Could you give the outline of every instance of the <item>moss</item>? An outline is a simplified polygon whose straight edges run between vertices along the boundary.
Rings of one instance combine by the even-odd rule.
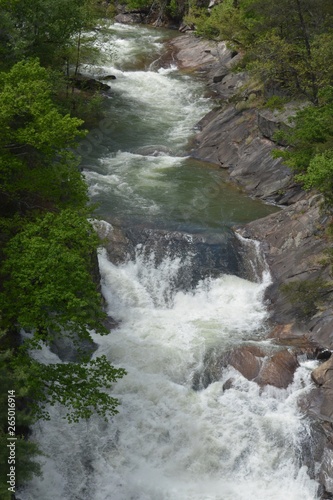
[[[295,307],[295,311],[298,317],[303,318],[308,318],[314,315],[320,307],[325,295],[328,294],[333,287],[333,283],[320,278],[317,278],[312,280],[295,281],[283,284],[279,287],[281,291]]]

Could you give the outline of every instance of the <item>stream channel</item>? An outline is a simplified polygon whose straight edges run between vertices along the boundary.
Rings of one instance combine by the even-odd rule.
[[[234,224],[245,223],[273,212],[276,208],[251,199],[229,184],[225,173],[213,165],[188,158],[188,147],[196,123],[215,105],[205,93],[205,84],[198,76],[181,73],[165,54],[165,40],[178,33],[144,27],[113,24],[97,32],[96,45],[100,51],[99,60],[82,68],[82,72],[98,78],[108,75],[116,75],[104,105],[106,117],[80,146],[83,170],[89,186],[91,201],[98,204],[97,213],[104,221],[104,233],[112,233],[112,223],[120,226],[132,243],[128,257],[114,263],[102,249],[99,256],[102,287],[109,313],[120,324],[107,337],[92,336],[99,347],[94,355],[105,354],[113,365],[125,368],[128,373],[111,391],[120,401],[119,413],[107,423],[97,416],[77,424],[68,424],[63,418],[64,408],[51,407],[51,421],[35,424],[32,436],[44,450],[43,476],[34,478],[17,496],[24,500],[316,500],[317,486],[302,463],[302,443],[310,439],[310,426],[298,409],[297,401],[310,390],[310,361],[302,360],[292,383],[287,389],[261,388],[229,367],[223,368],[209,385],[202,383],[201,374],[211,353],[218,355],[236,346],[246,344],[267,345],[268,313],[263,298],[270,276],[254,242],[244,242],[230,229]],[[43,348],[38,355],[44,362],[59,362],[57,355]],[[234,382],[222,388],[231,377]]]

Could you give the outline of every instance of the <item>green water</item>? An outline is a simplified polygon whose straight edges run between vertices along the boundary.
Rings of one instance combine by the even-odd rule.
[[[165,40],[174,33],[149,28],[118,25],[111,25],[108,30],[101,32],[97,45],[102,53],[99,64],[84,68],[87,73],[98,75],[112,74],[117,77],[112,82],[112,90],[104,104],[106,119],[86,138],[82,163],[89,186],[91,201],[98,204],[97,214],[105,218],[117,218],[123,224],[141,223],[149,226],[188,231],[208,231],[247,222],[267,215],[277,210],[277,208],[249,198],[229,182],[226,172],[210,164],[189,158],[189,141],[195,135],[194,126],[214,105],[213,101],[205,97],[205,84],[200,80],[178,71],[166,55]]]

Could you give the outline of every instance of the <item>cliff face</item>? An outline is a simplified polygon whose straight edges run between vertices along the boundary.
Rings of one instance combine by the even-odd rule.
[[[231,180],[242,187],[248,195],[281,205],[281,211],[236,229],[243,237],[259,240],[271,272],[273,281],[265,295],[271,311],[272,329],[271,337],[276,342],[316,357],[316,352],[324,352],[318,357],[329,358],[333,347],[333,283],[331,279],[331,270],[325,252],[330,244],[325,237],[325,227],[327,220],[321,209],[321,197],[313,193],[306,193],[294,183],[291,172],[280,160],[272,157],[272,150],[285,147],[272,140],[277,129],[291,127],[291,120],[297,109],[297,105],[291,103],[282,112],[258,109],[255,104],[259,92],[251,88],[246,74],[231,73],[230,69],[239,56],[234,56],[222,43],[203,42],[189,34],[171,42],[176,60],[181,68],[198,72],[206,78],[208,91],[218,99],[219,106],[202,119],[198,126],[199,131],[194,141],[192,153],[194,157],[209,161],[227,170]],[[331,465],[333,458],[333,395],[332,359],[328,359],[313,372],[314,388],[303,408],[313,418],[314,442],[308,457],[308,464],[313,474],[321,483],[323,498],[333,498],[333,471]],[[237,100],[231,98],[238,94]]]
[[[286,293],[281,290],[281,285],[294,281],[330,281],[329,267],[325,263],[325,250],[328,244],[324,236],[325,223],[327,218],[321,211],[321,197],[313,193],[306,193],[294,183],[291,171],[283,164],[282,159],[273,159],[272,150],[285,147],[271,140],[278,129],[292,127],[290,121],[299,107],[292,102],[282,111],[272,111],[255,107],[253,100],[257,97],[255,89],[251,89],[247,76],[241,73],[238,81],[238,73],[229,73],[238,56],[232,57],[232,53],[221,43],[203,41],[190,35],[185,35],[170,42],[175,51],[174,57],[182,68],[194,70],[205,77],[209,91],[214,93],[218,98],[220,105],[203,118],[198,124],[199,131],[195,138],[192,150],[193,156],[213,163],[228,171],[231,180],[243,188],[249,195],[281,206],[281,211],[237,229],[243,237],[260,240],[273,277],[273,283],[266,294],[271,304],[273,322],[281,324],[294,323],[310,338],[325,348],[333,349],[333,321],[328,306],[331,296],[328,288],[322,298],[319,310],[314,306],[314,317],[308,312],[304,315]],[[238,97],[236,104],[231,102],[236,93]],[[215,76],[221,72],[221,79]]]

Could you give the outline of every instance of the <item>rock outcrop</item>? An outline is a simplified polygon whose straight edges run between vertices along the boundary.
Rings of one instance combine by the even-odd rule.
[[[204,360],[204,367],[202,371],[195,374],[193,380],[193,385],[194,389],[204,388],[213,382],[220,380],[224,368],[231,366],[247,379],[255,382],[262,387],[270,385],[280,388],[285,388],[292,383],[295,372],[299,365],[297,358],[297,353],[283,348],[277,352],[270,352],[272,348],[267,349],[253,345],[244,345],[233,349],[226,353],[220,354],[214,350],[207,353]],[[232,382],[225,385],[224,390],[232,387]]]
[[[325,253],[328,246],[332,246],[325,237],[324,229],[327,221],[321,210],[321,201],[317,194],[305,193],[294,183],[292,174],[280,159],[274,159],[271,154],[273,149],[282,148],[286,145],[282,138],[277,143],[275,133],[282,129],[288,131],[297,108],[293,102],[281,111],[255,108],[256,101],[262,90],[252,88],[246,73],[231,73],[227,71],[241,56],[222,51],[223,56],[219,57],[218,48],[186,35],[172,43],[178,50],[176,57],[182,68],[195,71],[206,78],[208,91],[220,100],[220,106],[203,118],[197,127],[199,131],[194,141],[192,153],[195,157],[212,162],[228,170],[231,179],[243,188],[250,195],[284,206],[281,211],[237,229],[242,236],[260,241],[274,281],[267,291],[266,297],[270,304],[273,326],[270,337],[277,343],[289,347],[266,358],[259,350],[244,346],[221,357],[213,353],[207,354],[205,370],[194,378],[194,387],[200,387],[220,377],[223,366],[231,365],[250,380],[254,380],[262,386],[267,384],[285,387],[290,383],[297,365],[296,353],[305,353],[314,359],[319,351],[330,354],[333,347],[333,285],[330,273],[330,265]],[[331,358],[314,370],[312,377],[316,386],[301,408],[313,418],[313,442],[307,453],[309,469],[320,483],[322,498],[333,498],[333,471],[331,466],[333,458],[333,360]],[[225,384],[224,391],[231,387],[233,382],[230,378]]]

